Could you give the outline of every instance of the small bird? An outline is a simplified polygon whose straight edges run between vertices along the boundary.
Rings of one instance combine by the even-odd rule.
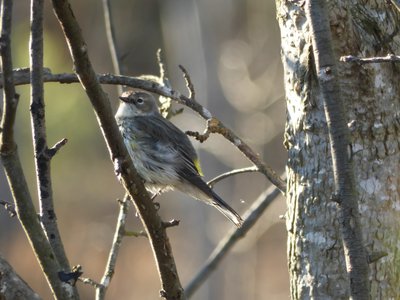
[[[243,221],[239,214],[217,195],[203,180],[199,161],[196,152],[187,135],[160,114],[155,98],[150,93],[142,92],[126,91],[119,97],[121,101],[115,117],[129,154],[137,171],[144,181],[146,189],[153,193],[169,190],[176,189],[206,203],[215,207],[238,227],[242,225]]]

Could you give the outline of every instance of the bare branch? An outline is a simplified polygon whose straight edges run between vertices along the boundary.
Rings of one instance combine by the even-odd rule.
[[[164,228],[168,228],[178,226],[180,224],[180,220],[174,219],[171,220],[166,222],[163,222],[163,224]]]
[[[30,58],[30,64],[31,74],[30,78],[31,84],[31,102],[30,107],[34,150],[40,211],[40,221],[57,259],[61,267],[65,270],[69,270],[69,264],[60,235],[57,224],[57,220],[56,213],[54,209],[53,198],[52,184],[50,168],[50,158],[48,155],[48,151],[45,120],[45,111],[43,81],[43,14],[44,0],[31,0],[31,7]]]
[[[103,84],[120,84],[158,94],[172,99],[183,105],[187,106],[198,113],[203,118],[208,121],[207,128],[205,132],[208,136],[209,133],[218,133],[222,135],[240,150],[259,170],[263,174],[276,186],[280,189],[283,194],[286,190],[286,183],[277,175],[275,171],[261,160],[254,150],[253,150],[231,130],[224,125],[221,121],[213,117],[212,113],[197,102],[183,95],[167,86],[164,86],[154,81],[150,81],[138,78],[125,76],[119,76],[108,74],[104,74],[102,75],[97,75],[98,81]],[[75,83],[79,81],[77,76],[74,74],[52,74],[48,71],[44,73],[44,78],[45,82]],[[26,76],[27,71],[24,69],[15,73],[15,84],[25,84],[28,82]]]
[[[109,150],[112,161],[119,171],[120,180],[131,197],[148,234],[156,261],[162,287],[162,293],[169,299],[184,299],[183,290],[180,283],[170,244],[161,220],[156,211],[145,188],[141,179],[137,173],[129,156],[120,134],[107,96],[101,88],[96,75],[89,59],[87,47],[82,36],[80,28],[73,14],[71,6],[67,0],[52,0],[53,8],[63,30],[74,62],[75,69],[80,81],[86,92],[91,102],[94,109]]]
[[[182,112],[183,110],[184,109],[176,110],[177,111],[172,110],[172,102],[170,98],[163,96],[159,96],[160,107],[160,111],[163,116],[164,117],[168,119]],[[159,67],[160,74],[158,82],[164,86],[171,88],[171,85],[167,76],[167,72],[164,65],[162,58],[162,53],[161,49],[158,49],[156,56],[157,56],[157,60]]]
[[[115,270],[116,263],[118,255],[122,242],[122,240],[125,234],[125,226],[128,212],[129,208],[129,195],[126,195],[122,201],[119,201],[120,208],[113,240],[104,274],[99,285],[96,288],[96,299],[98,300],[105,299],[105,294],[114,274]]]
[[[54,295],[58,299],[71,299],[72,291],[70,286],[61,282],[58,278],[58,274],[60,267],[53,251],[39,223],[28,188],[21,165],[13,135],[13,129],[17,104],[17,99],[13,82],[12,65],[11,48],[10,44],[12,7],[13,0],[3,0],[1,7],[1,25],[0,50],[3,73],[4,99],[4,107],[1,126],[2,128],[0,139],[0,153],[5,172],[12,192],[18,217],[24,229]]]
[[[253,172],[257,172],[259,171],[257,167],[253,166],[250,167],[238,169],[233,170],[219,175],[207,182],[207,184],[211,187],[212,187],[217,183],[222,180],[235,175],[245,173]]]
[[[78,281],[81,281],[82,283],[90,285],[97,289],[99,289],[103,288],[102,284],[100,284],[93,280],[89,278],[81,277],[80,278],[79,276]]]
[[[179,65],[179,67],[183,73],[183,76],[186,82],[187,87],[189,91],[189,98],[194,101],[195,101],[195,91],[193,83],[189,74],[187,70],[181,65]]]
[[[193,137],[201,143],[202,143],[208,139],[211,133],[211,132],[208,125],[202,134],[198,132],[192,131],[186,131],[185,133],[188,135]],[[208,119],[210,120],[207,120],[207,123],[212,122],[212,119]]]
[[[10,48],[11,24],[12,1],[8,0],[6,1],[2,1],[1,12],[1,26],[0,47],[1,61],[3,76],[2,80],[4,89],[3,94],[3,112],[1,120],[1,153],[4,154],[15,151],[16,145],[14,140],[13,129],[15,121],[16,110],[18,102],[19,96],[16,94],[13,79],[13,77],[11,47]]]
[[[49,149],[48,148],[46,153],[49,159],[50,159],[55,155],[59,152],[58,151],[69,141],[65,138],[63,138],[63,139],[56,143],[52,148]]]
[[[5,209],[8,213],[10,217],[14,217],[16,215],[15,206],[11,203],[6,201],[0,200],[0,205],[4,206]]]
[[[209,276],[217,267],[222,260],[237,241],[244,237],[249,230],[253,227],[256,222],[267,208],[280,194],[280,189],[273,187],[271,187],[261,194],[258,198],[244,214],[243,217],[244,221],[242,226],[239,228],[233,227],[220,242],[211,254],[199,272],[194,277],[185,288],[186,297],[190,298],[194,293],[205,281]]]
[[[391,54],[386,55],[388,56],[382,57],[378,57],[362,58],[350,55],[340,57],[340,61],[342,62],[355,63],[363,64],[374,63],[391,63],[400,62],[400,56],[398,56]]]
[[[163,83],[164,80],[168,80],[166,74],[166,72],[164,64],[162,58],[162,52],[161,48],[159,49],[158,49],[156,54],[157,60],[159,66],[160,74],[160,78]]]
[[[109,0],[104,0],[102,1],[103,5],[104,15],[106,31],[108,44],[112,60],[114,71],[117,74],[121,74],[121,69],[120,58],[115,35],[114,24],[111,11],[111,5]],[[118,94],[121,94],[123,92],[123,88],[120,84],[118,87]]]
[[[331,149],[332,161],[335,184],[335,192],[339,199],[338,203],[341,229],[343,241],[345,259],[349,275],[350,295],[353,300],[370,298],[368,274],[369,270],[366,251],[363,245],[362,233],[359,218],[358,202],[352,162],[348,154],[348,148],[351,143],[350,134],[345,118],[346,114],[341,96],[336,67],[336,59],[333,52],[332,41],[329,23],[329,19],[324,0],[307,0],[305,8],[307,18],[310,24],[311,34],[316,70],[324,104]]]

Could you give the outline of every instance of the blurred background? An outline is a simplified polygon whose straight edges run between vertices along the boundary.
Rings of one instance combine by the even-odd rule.
[[[195,87],[197,100],[247,142],[270,165],[279,173],[283,172],[286,161],[286,152],[282,145],[285,114],[279,31],[273,1],[255,0],[235,1],[187,0],[132,1],[114,0],[112,6],[117,43],[122,57],[122,73],[126,75],[159,74],[156,56],[157,49],[162,48],[168,76],[174,89],[188,94],[178,64],[182,64],[189,72]],[[52,161],[53,190],[58,223],[70,263],[83,265],[84,276],[99,281],[102,276],[111,244],[118,211],[117,199],[123,197],[123,190],[115,176],[110,158],[89,102],[80,84],[68,84],[46,83],[45,88],[46,116],[49,147],[63,138],[68,138],[68,143]],[[238,243],[208,280],[196,293],[193,299],[289,299],[289,290],[286,257],[286,234],[284,222],[278,217],[285,213],[285,202],[281,197],[271,205],[248,235]],[[156,199],[161,205],[159,212],[163,219],[181,219],[181,224],[168,232],[183,287],[189,282],[227,231],[233,225],[216,210],[177,192],[169,192]],[[107,299],[158,299],[160,285],[149,243],[145,238],[126,238],[123,242],[116,269],[116,273],[107,294]],[[0,252],[29,284],[45,299],[51,298],[49,289],[17,218],[9,218],[4,209],[0,208]],[[113,73],[105,32],[102,4],[100,0],[71,0],[71,4],[86,39],[93,66],[98,73]],[[227,171],[252,165],[235,147],[221,137],[213,135],[203,145],[193,140],[193,144],[198,150],[206,180]],[[242,214],[270,184],[262,174],[253,173],[234,176],[215,185],[218,194]],[[36,205],[37,195],[29,111],[29,86],[20,87],[16,91],[21,94],[16,125],[16,137],[23,166]],[[59,25],[52,11],[50,1],[45,1],[45,65],[54,73],[73,72],[73,65]],[[14,1],[12,47],[15,68],[29,66],[29,1]],[[206,122],[186,107],[183,113],[171,119],[182,130],[203,131]],[[0,168],[0,200],[12,201],[3,170]],[[131,207],[127,229],[139,231],[142,227]],[[94,299],[94,289],[79,282],[82,299]],[[115,110],[117,106],[117,90],[115,86],[104,86]]]

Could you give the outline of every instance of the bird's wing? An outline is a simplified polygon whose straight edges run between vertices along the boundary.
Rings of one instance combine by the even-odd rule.
[[[186,134],[184,133],[171,122],[160,116],[134,116],[134,122],[137,129],[135,135],[140,139],[151,139],[157,141],[156,143],[152,142],[155,147],[161,147],[173,149],[178,157],[176,157],[176,161],[184,161],[185,163],[179,171],[184,173],[188,173],[192,175],[202,175],[198,158],[195,150]],[[162,151],[166,149],[158,149]]]

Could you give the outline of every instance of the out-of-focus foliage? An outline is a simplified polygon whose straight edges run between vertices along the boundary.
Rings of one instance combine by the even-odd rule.
[[[286,155],[282,145],[283,128],[285,120],[279,34],[273,3],[260,0],[234,1],[191,0],[129,1],[111,1],[118,44],[122,57],[123,73],[127,75],[159,74],[155,51],[162,47],[169,78],[174,88],[186,93],[186,88],[178,64],[184,65],[191,75],[196,91],[197,99],[259,152],[265,161],[280,172],[284,169]],[[52,161],[53,188],[59,226],[71,264],[82,264],[85,276],[100,280],[111,242],[118,209],[115,199],[124,195],[113,171],[113,167],[89,102],[79,84],[64,85],[51,83],[45,85],[46,116],[49,146],[66,137],[69,141]],[[277,218],[284,210],[284,201],[278,200],[246,238],[239,243],[193,299],[278,299],[288,298],[288,279],[285,259],[286,253],[284,224]],[[158,199],[161,204],[160,214],[166,219],[174,218],[181,219],[181,226],[168,230],[183,285],[187,283],[231,225],[214,210],[179,193],[169,192]],[[117,266],[116,273],[108,294],[108,299],[154,299],[158,297],[159,283],[148,241],[142,238],[125,238]],[[15,219],[9,219],[4,211],[0,209],[0,250],[27,282],[45,298],[49,298],[49,291],[24,235]],[[104,28],[101,1],[85,1],[71,0],[72,7],[81,25],[95,70],[100,73],[113,73]],[[200,155],[206,180],[229,169],[251,165],[234,147],[220,137],[213,136],[203,144],[193,141]],[[215,190],[242,214],[269,184],[261,174],[244,174],[219,183]],[[61,31],[51,9],[50,2],[46,1],[45,18],[45,66],[56,72],[73,72],[73,66]],[[36,193],[29,113],[29,86],[16,89],[21,95],[16,128],[17,142],[33,197],[37,198]],[[16,0],[14,12],[13,51],[14,67],[29,67],[29,2]],[[205,122],[185,107],[184,113],[171,119],[182,129],[203,131]],[[1,199],[12,200],[2,172],[0,176]],[[93,299],[93,288],[78,283],[83,299]],[[129,230],[140,230],[141,226],[132,209],[128,226]],[[116,87],[104,86],[115,109],[117,103]]]

